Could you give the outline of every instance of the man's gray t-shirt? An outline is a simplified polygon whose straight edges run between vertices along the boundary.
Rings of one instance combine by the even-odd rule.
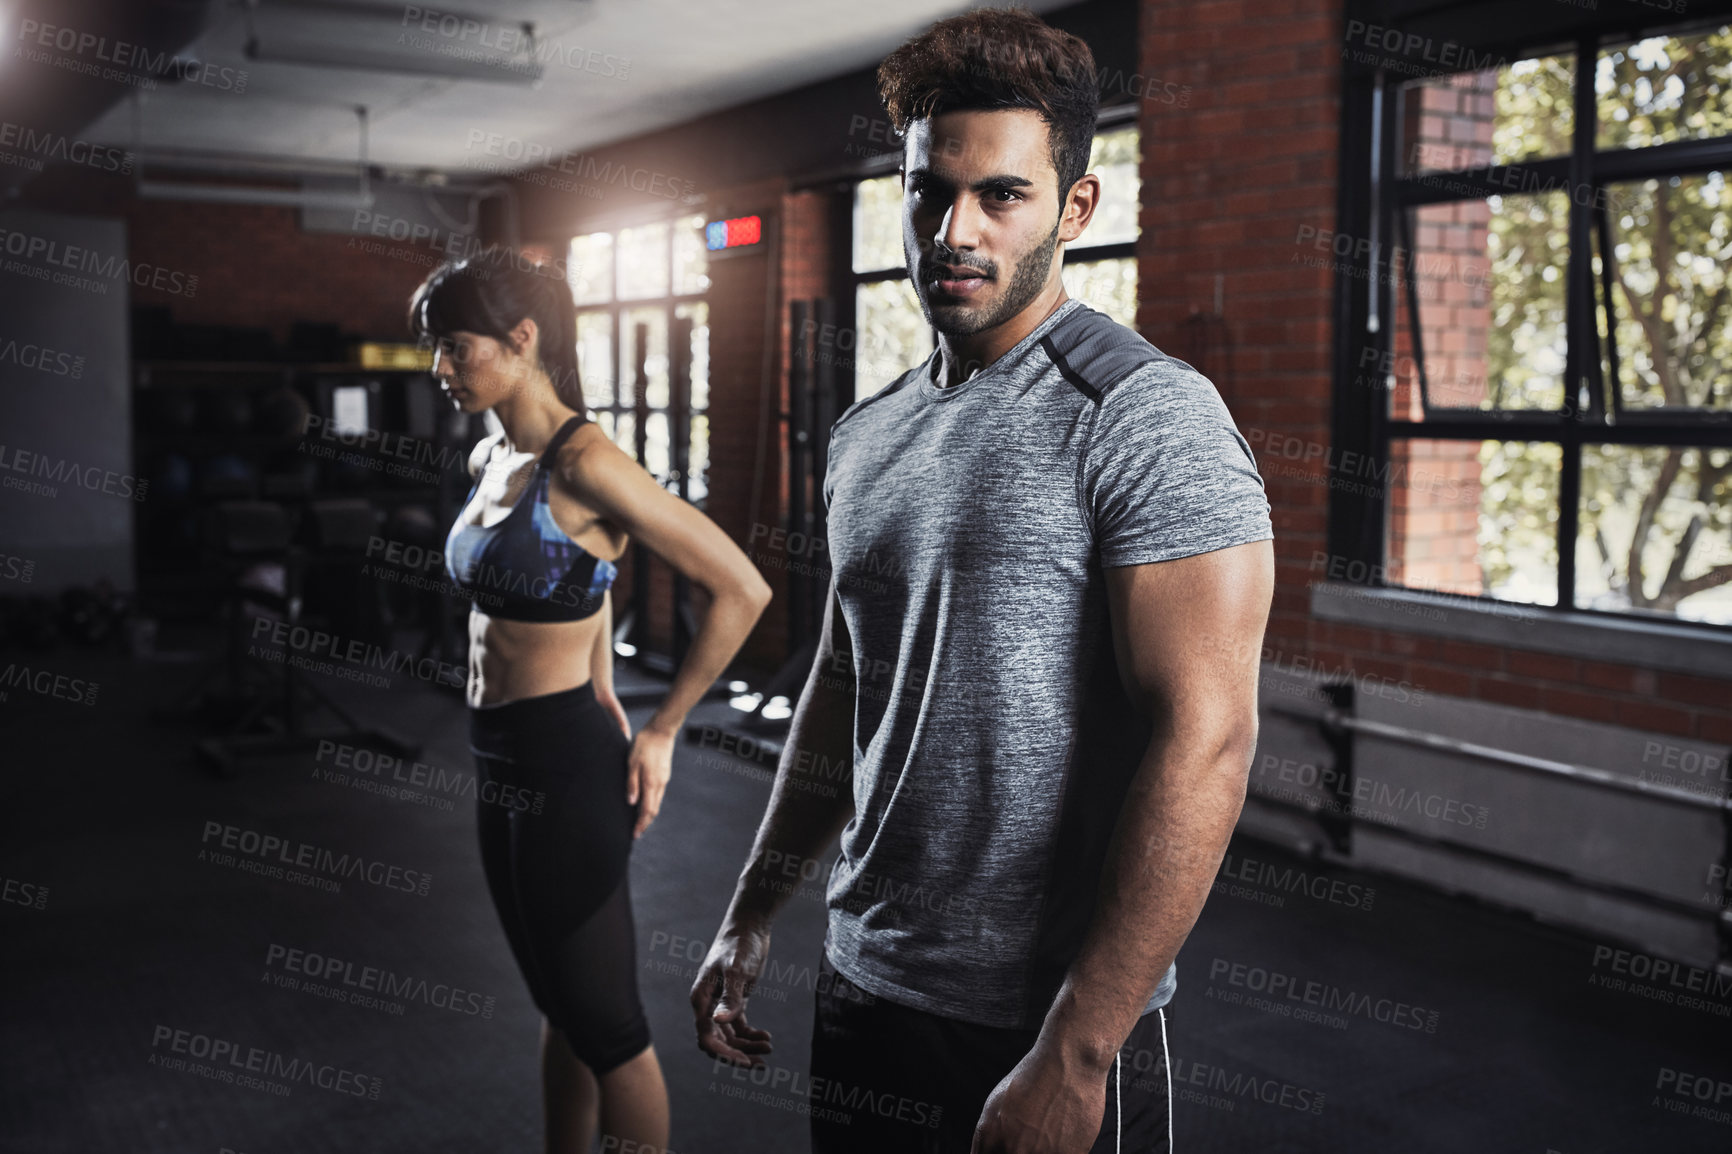
[[[824,486],[833,577],[851,644],[856,690],[853,753],[855,810],[827,885],[829,960],[843,976],[886,1000],[955,1019],[993,1026],[1038,1028],[1082,944],[1123,797],[1149,743],[1151,723],[1131,705],[1117,672],[1102,568],[1166,561],[1272,537],[1269,506],[1249,448],[1209,380],[1095,310],[1071,299],[1002,357],[957,386],[934,384],[939,354],[843,412],[833,427]],[[1170,966],[1144,1012],[1168,1002],[1177,984]]]

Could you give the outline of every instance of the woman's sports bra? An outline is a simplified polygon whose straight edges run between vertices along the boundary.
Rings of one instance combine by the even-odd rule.
[[[480,471],[448,535],[445,551],[446,572],[489,616],[533,622],[560,622],[584,619],[597,612],[617,574],[615,565],[584,550],[557,526],[547,502],[552,463],[562,445],[587,419],[579,414],[564,424],[552,437],[535,467],[535,472],[507,516],[493,527],[467,523],[465,515],[483,476]]]

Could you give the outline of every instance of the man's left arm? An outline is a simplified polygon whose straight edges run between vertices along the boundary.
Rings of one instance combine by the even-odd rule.
[[[1272,593],[1274,555],[1268,540],[1165,563],[1106,570],[1117,654],[1126,689],[1154,723],[1151,742],[1129,787],[1110,845],[1091,927],[1042,1028],[1042,1037],[1077,1061],[1104,1074],[1199,917],[1241,810],[1258,733],[1257,692],[1260,650]]]
[[[1151,740],[1126,794],[1108,849],[1093,920],[1030,1052],[989,1098],[975,1137],[977,1154],[1063,1154],[1086,1151],[1096,1138],[1105,1106],[1105,1074],[1200,914],[1241,810],[1257,736],[1257,688],[1260,652],[1273,590],[1273,544],[1264,539],[1170,561],[1105,569],[1116,659],[1128,695],[1152,722]]]

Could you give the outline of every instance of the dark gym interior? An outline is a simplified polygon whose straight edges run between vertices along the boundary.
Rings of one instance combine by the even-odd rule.
[[[438,264],[502,244],[561,272],[574,294],[584,404],[610,440],[745,551],[774,594],[737,658],[686,722],[661,816],[630,862],[640,980],[681,1154],[806,1152],[805,1078],[831,853],[785,906],[752,1014],[777,1040],[769,1077],[719,1066],[694,1045],[688,994],[765,811],[792,709],[812,668],[830,575],[823,484],[831,423],[934,349],[903,264],[897,139],[874,83],[878,61],[962,0],[855,6],[831,0],[462,0],[459,11],[351,0],[11,0],[0,17],[0,734],[0,1151],[249,1154],[540,1150],[539,1017],[505,942],[481,870],[464,693],[468,606],[450,595],[439,561],[486,421],[449,405],[406,318],[410,293]],[[1255,454],[1272,509],[1278,582],[1261,655],[1258,741],[1238,828],[1179,965],[1170,1021],[1175,1152],[1634,1154],[1732,1150],[1732,117],[1732,3],[1655,0],[1032,0],[1024,6],[1088,43],[1099,71],[1102,212],[1065,257],[1066,290],[1208,376]],[[612,587],[615,684],[635,727],[659,703],[708,609],[702,589],[634,542]],[[205,1035],[354,1071],[375,1093],[256,1089],[155,1062],[163,1030]],[[207,852],[212,829],[381,862],[403,884],[290,878]],[[405,977],[410,996],[372,999],[286,976],[288,955]],[[1270,982],[1327,986],[1351,1009],[1318,1015],[1266,996]]]

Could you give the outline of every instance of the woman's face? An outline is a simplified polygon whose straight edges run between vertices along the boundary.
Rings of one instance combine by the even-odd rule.
[[[530,347],[519,353],[495,338],[460,330],[437,339],[435,346],[433,373],[456,408],[464,412],[483,412],[515,392],[526,388],[533,377],[536,363],[534,349]]]

